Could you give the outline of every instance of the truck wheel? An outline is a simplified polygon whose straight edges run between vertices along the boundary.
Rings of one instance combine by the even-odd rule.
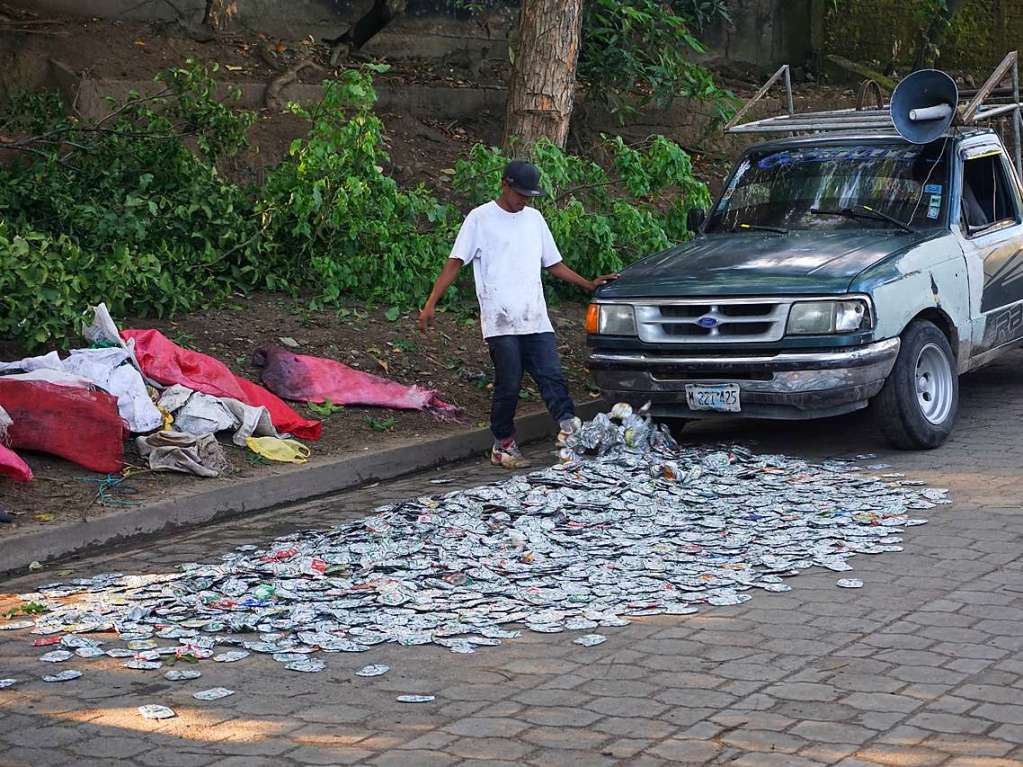
[[[901,348],[893,370],[873,403],[880,430],[893,446],[900,449],[933,449],[943,444],[950,434],[957,418],[959,386],[955,357],[944,334],[931,322],[918,320],[911,323],[901,335]]]

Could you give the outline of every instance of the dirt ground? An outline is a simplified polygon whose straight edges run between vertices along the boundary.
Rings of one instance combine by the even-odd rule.
[[[332,312],[310,312],[304,301],[264,294],[247,297],[235,295],[225,307],[170,320],[122,319],[121,329],[158,328],[179,345],[213,356],[228,365],[236,374],[259,381],[259,370],[251,365],[252,352],[286,338],[297,343],[299,353],[336,359],[358,369],[436,390],[443,400],[464,409],[459,421],[444,421],[426,413],[357,407],[345,408],[326,417],[301,404],[291,403],[302,416],[324,421],[322,440],[310,444],[314,459],[341,456],[417,440],[433,438],[488,424],[493,371],[475,312],[470,307],[440,313],[435,331],[424,338],[416,328],[416,315],[411,312],[389,322],[383,308],[351,307],[343,318]],[[200,491],[214,484],[257,476],[276,469],[251,452],[222,440],[234,470],[228,478],[207,481],[182,474],[138,473],[116,488],[101,488],[106,478],[43,454],[21,453],[36,474],[32,483],[0,482],[0,505],[14,514],[14,522],[0,525],[0,536],[87,518],[186,493]],[[558,337],[563,366],[576,402],[594,398],[585,367],[585,335],[582,325],[583,305],[567,303],[549,308]],[[527,378],[518,413],[539,412],[544,408],[534,383]],[[125,454],[130,473],[143,468],[143,462],[130,444]],[[0,342],[0,359],[16,359],[21,352]]]

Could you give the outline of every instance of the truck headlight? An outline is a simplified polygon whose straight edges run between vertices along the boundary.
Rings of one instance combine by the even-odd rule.
[[[820,335],[853,332],[870,327],[870,315],[866,301],[857,299],[851,300],[799,302],[793,304],[790,311],[786,333],[793,335]]]
[[[633,307],[629,305],[611,304],[591,304],[588,308],[586,318],[586,331],[591,334],[618,335],[637,335],[636,325]]]

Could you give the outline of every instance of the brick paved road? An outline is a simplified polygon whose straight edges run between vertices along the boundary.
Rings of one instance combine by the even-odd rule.
[[[948,767],[1023,766],[1023,561],[1018,487],[1023,461],[1023,353],[965,380],[962,420],[954,441],[938,452],[906,454],[884,452],[860,415],[817,424],[700,427],[692,436],[758,438],[764,448],[811,456],[873,451],[912,476],[953,489],[956,504],[931,511],[931,524],[906,532],[906,552],[853,560],[864,590],[837,591],[833,572],[801,574],[788,594],[760,594],[743,606],[707,609],[696,616],[654,618],[605,632],[610,641],[590,650],[571,644],[572,635],[531,635],[470,656],[455,656],[440,648],[377,647],[362,655],[328,655],[328,671],[318,675],[289,674],[267,658],[252,657],[237,665],[204,663],[201,681],[175,685],[152,673],[126,671],[115,660],[78,664],[87,674],[75,683],[51,686],[34,680],[0,692],[0,766],[93,765],[117,764],[244,767],[315,765],[440,766],[722,764],[799,767],[803,765],[944,765]],[[103,571],[158,572],[178,562],[209,557],[228,547],[347,518],[393,498],[437,490],[419,477],[235,524],[227,524],[72,565],[76,576]],[[37,678],[44,671],[24,635],[0,638],[0,676]],[[179,718],[162,722],[142,721],[134,709],[145,702],[172,705]],[[494,472],[476,461],[454,471],[463,486],[494,477]],[[220,685],[239,691],[231,698],[206,704],[192,700],[191,691]],[[351,671],[369,662],[388,663],[392,673],[376,679],[355,678]],[[393,699],[399,693],[434,693],[433,704],[404,707]],[[24,591],[54,575],[48,574],[1,585],[3,592]]]

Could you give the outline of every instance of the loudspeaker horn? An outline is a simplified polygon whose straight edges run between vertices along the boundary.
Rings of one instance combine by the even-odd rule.
[[[955,116],[959,97],[957,84],[949,75],[939,70],[929,69],[915,72],[903,79],[896,88],[890,102],[891,117],[897,132],[906,140],[915,144],[924,144],[939,138],[946,132]]]

